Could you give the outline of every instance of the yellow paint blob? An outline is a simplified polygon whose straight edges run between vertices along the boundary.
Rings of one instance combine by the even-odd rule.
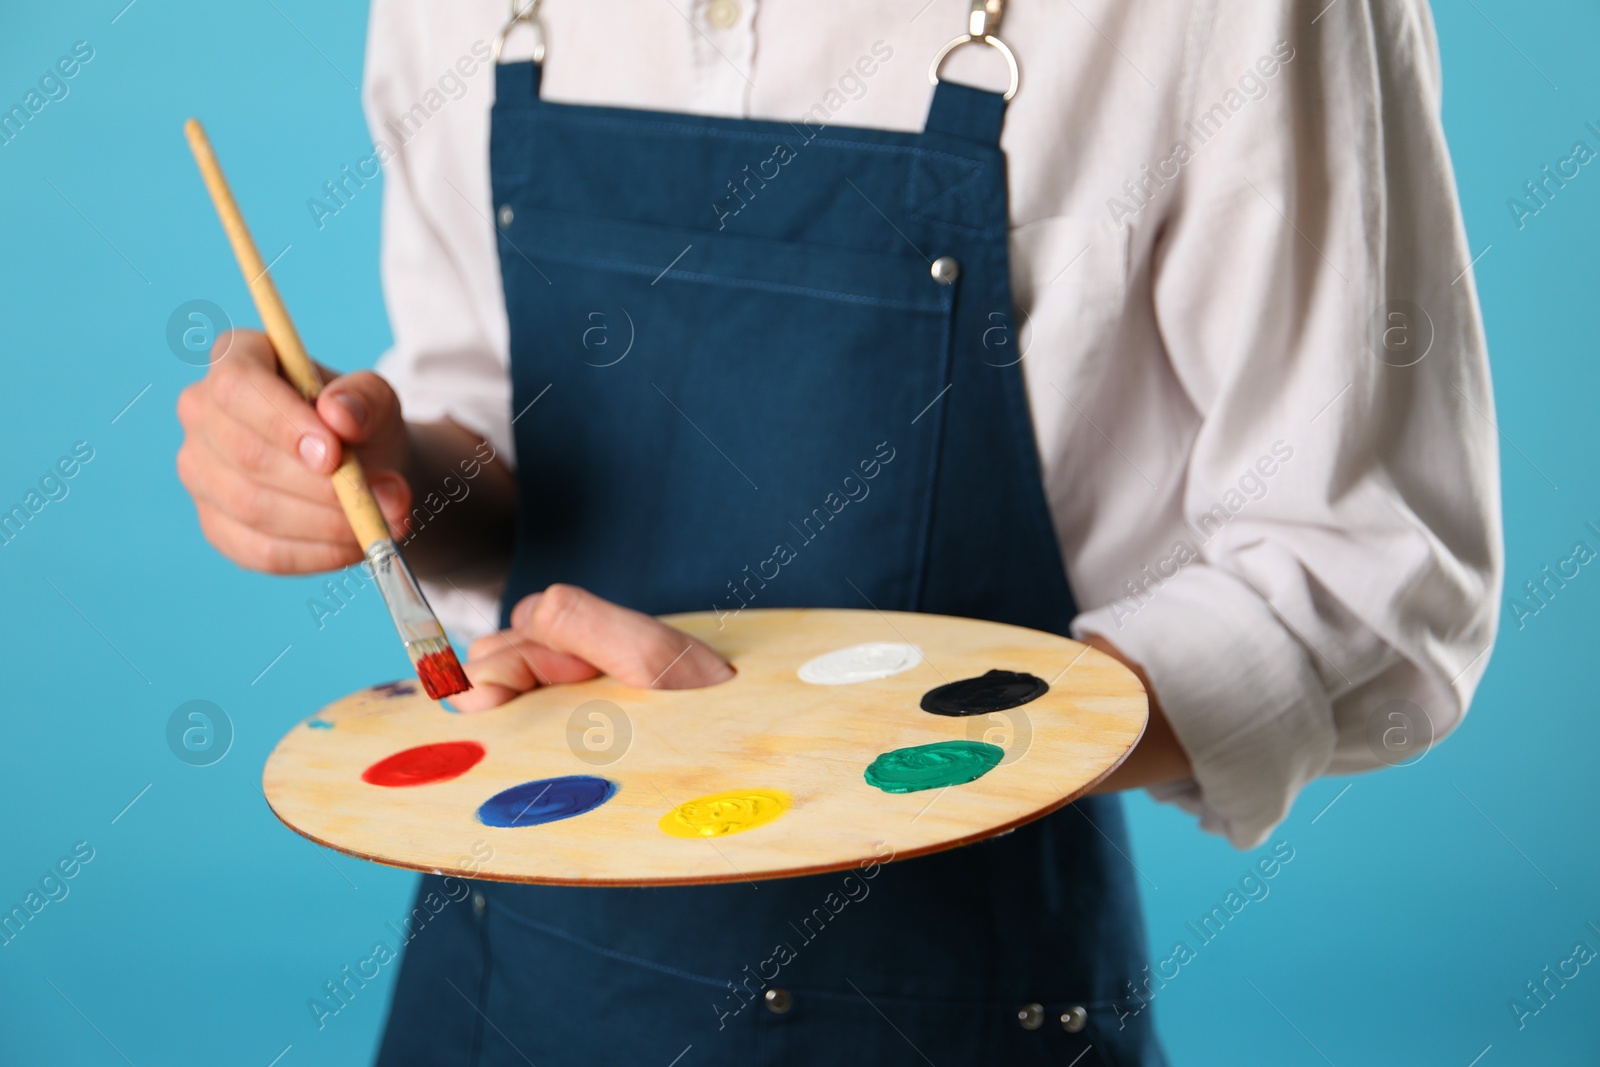
[[[684,838],[709,838],[744,832],[771,823],[782,815],[790,805],[790,798],[783,792],[767,789],[752,789],[711,794],[694,799],[676,807],[661,818],[659,828],[668,835]]]

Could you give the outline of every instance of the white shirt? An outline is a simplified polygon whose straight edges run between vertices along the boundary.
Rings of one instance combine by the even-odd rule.
[[[1440,74],[1434,27],[1425,0],[1327,4],[1327,0],[1012,0],[1001,28],[1024,71],[1006,118],[1013,279],[1034,427],[1066,568],[1082,609],[1074,634],[1102,634],[1143,667],[1193,767],[1193,780],[1155,789],[1243,848],[1262,842],[1310,779],[1380,767],[1426,741],[1459,723],[1489,657],[1502,574],[1497,445],[1484,339],[1440,113]],[[506,319],[492,227],[487,145],[493,74],[483,61],[510,8],[507,0],[374,0],[364,91],[371,130],[385,157],[382,274],[396,344],[381,362],[413,421],[451,417],[512,457]],[[967,0],[546,0],[543,94],[549,100],[816,123],[920,130],[930,99],[929,60],[966,25]],[[447,587],[430,590],[448,625],[466,637],[492,628],[494,589],[463,597]],[[991,50],[968,45],[949,59],[945,75],[1003,86],[1003,64]],[[525,57],[533,36],[520,28],[506,54]]]

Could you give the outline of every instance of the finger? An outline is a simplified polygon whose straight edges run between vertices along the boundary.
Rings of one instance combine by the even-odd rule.
[[[197,510],[202,530],[210,543],[231,560],[246,568],[274,574],[292,575],[314,573],[344,568],[360,561],[364,555],[353,540],[346,546],[268,536],[238,522],[207,503],[197,501]]]
[[[413,493],[406,479],[397,473],[380,469],[367,471],[368,483],[394,536],[399,537],[406,533],[410,526]]]
[[[349,524],[330,488],[322,500],[312,501],[285,492],[267,482],[256,480],[232,467],[212,450],[188,442],[178,451],[177,466],[180,481],[193,496],[243,525],[271,536],[334,543],[342,546],[356,543]]]
[[[233,360],[276,373],[278,364],[275,351],[264,331],[247,329],[233,329],[219,334],[214,343],[209,363],[213,370],[223,360]]]
[[[519,604],[513,614],[514,625],[521,637],[580,658],[632,687],[673,689],[695,688],[717,684],[734,676],[733,668],[705,644],[647,615],[616,605],[575,586],[556,584]]]
[[[322,500],[312,501],[290,494],[235,470],[213,452],[187,442],[178,452],[177,468],[181,483],[200,501],[204,501],[240,523],[265,534],[297,540],[329,542],[341,545],[354,539],[349,522],[331,489]],[[390,528],[399,536],[407,525],[411,492],[403,479],[391,472],[380,472],[371,484]]]
[[[596,667],[574,657],[522,639],[511,631],[503,631],[478,640],[472,645],[464,668],[474,688],[451,699],[452,706],[465,712],[487,710],[542,685],[559,684],[589,680],[601,673]]]
[[[313,503],[331,503],[335,499],[329,477],[307,469],[299,457],[283,450],[219,408],[205,390],[203,382],[184,389],[179,398],[178,416],[186,432],[185,447],[203,448],[214,453],[237,472]]]
[[[337,436],[291,385],[277,374],[275,367],[267,368],[249,360],[225,359],[215,365],[204,381],[207,394],[215,406],[280,450],[299,460],[307,470],[324,475],[331,474],[342,458],[341,444]]]
[[[359,371],[335,378],[326,385],[315,405],[317,415],[348,444],[364,444],[394,429],[400,421],[400,402],[393,389],[385,379],[370,371]]]
[[[587,680],[599,676],[599,669],[590,663],[571,655],[525,639],[514,630],[504,630],[479,638],[468,646],[468,663],[486,660],[492,656],[510,653],[522,659],[538,684],[543,685],[563,684]]]
[[[338,509],[338,501],[329,476],[310,472],[300,463],[224,413],[214,410],[203,416],[182,412],[186,405],[180,397],[180,415],[190,432],[179,452],[179,474],[192,493],[198,487],[185,478],[186,471],[211,478],[204,484],[213,500],[236,517],[247,522],[252,511],[227,507],[227,499],[218,488],[225,477],[241,483],[236,492],[244,492],[247,485],[260,489],[270,489],[316,507]],[[396,472],[379,468],[368,471],[369,483],[390,526],[398,534],[406,525],[414,495],[405,479]],[[288,528],[285,533],[314,538],[314,530],[296,531]]]

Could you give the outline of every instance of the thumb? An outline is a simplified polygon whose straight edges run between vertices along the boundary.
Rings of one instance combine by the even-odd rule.
[[[318,415],[344,441],[354,445],[381,444],[403,424],[398,397],[387,381],[373,372],[363,370],[340,376],[329,382],[318,397],[316,408]]]

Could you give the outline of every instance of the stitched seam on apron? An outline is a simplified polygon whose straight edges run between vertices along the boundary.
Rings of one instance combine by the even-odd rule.
[[[585,105],[543,104],[537,108],[515,108],[511,110],[539,111],[552,118],[589,124],[602,123],[615,126],[648,130],[679,130],[726,139],[769,143],[772,139],[767,133],[751,133],[663,121],[659,122],[600,115],[570,115],[554,109],[568,107],[581,108]],[[807,145],[821,145],[855,150],[906,155],[919,153],[952,161],[983,165],[982,160],[917,145],[894,145],[816,136],[803,141]],[[861,128],[868,134],[897,134],[913,137],[924,137],[924,131],[882,131]],[[801,131],[784,120],[765,120],[787,125],[799,135]]]
[[[612,949],[605,948],[566,932],[531,919],[503,907],[497,912],[507,919],[527,926],[585,948],[597,954],[711,987],[720,990],[726,989],[727,982],[697,975]]]
[[[790,285],[673,269],[672,276],[680,279],[784,293],[803,295],[832,300],[934,315],[942,313],[943,308],[890,299],[877,298]],[[661,275],[661,271],[654,265],[645,265],[594,257],[571,256],[537,249],[536,254],[548,259],[582,265],[600,266],[645,275]]]
[[[928,476],[927,505],[924,509],[911,601],[913,610],[921,610],[931,560],[935,518],[939,504],[939,482],[943,464],[943,449],[945,441],[945,406],[942,395],[935,401],[934,424]],[[960,278],[953,283],[942,287],[940,297],[945,320],[944,339],[940,377],[953,385],[952,369],[954,363],[956,298]]]
[[[935,213],[941,204],[957,207],[961,197],[956,195],[985,175],[985,164],[970,160],[966,160],[971,165],[967,173],[956,181],[947,185],[927,200],[921,200],[921,189],[926,180],[922,176],[922,169],[913,164],[907,185],[906,207],[913,218],[941,225],[957,231],[979,236],[992,236],[992,228],[973,226],[953,220]],[[940,155],[933,151],[924,151],[922,155],[929,156]]]
[[[912,996],[877,993],[871,994],[873,1001],[897,1005],[963,1007],[977,1009],[997,1009],[1008,1012],[1014,1011],[1017,1003],[1015,999],[997,998],[993,999],[934,996]],[[783,987],[792,993],[810,999],[824,999],[855,1003],[861,1003],[862,995],[856,992],[840,992],[799,985],[787,985]],[[1118,1006],[1135,1004],[1135,1000],[1098,999],[1097,1000],[1068,998],[1048,998],[1047,1003],[1083,1007],[1088,1010],[1114,1009]]]

